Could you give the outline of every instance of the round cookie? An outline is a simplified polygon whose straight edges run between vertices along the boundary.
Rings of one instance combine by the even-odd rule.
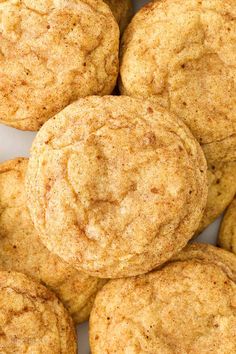
[[[170,262],[183,261],[188,261],[194,259],[198,260],[200,262],[208,264],[215,264],[221,268],[228,276],[231,279],[236,283],[236,257],[231,253],[223,249],[214,246],[209,244],[193,243],[189,243],[185,248],[171,258]]]
[[[236,257],[226,251],[218,250],[212,246],[191,245],[182,253],[174,259],[157,270],[142,276],[109,281],[98,294],[90,318],[90,342],[92,354],[102,354],[106,352],[120,354],[126,353],[144,354],[142,353],[171,354],[176,353],[187,354],[227,354],[236,353]]]
[[[207,197],[206,164],[202,150],[188,129],[182,122],[163,109],[149,102],[122,96],[95,97],[80,100],[69,106],[44,125],[38,134],[32,146],[26,181],[29,209],[34,223],[46,246],[75,267],[91,275],[107,278],[129,276],[144,273],[163,263],[184,246],[196,230],[202,216]]]
[[[75,332],[72,321],[65,309],[53,293],[38,283],[34,282],[21,273],[0,271],[0,320],[1,334],[0,343],[1,353],[26,353],[75,354],[77,351]]]
[[[42,124],[66,106],[80,97],[91,95],[102,95],[111,93],[115,85],[118,72],[119,29],[109,7],[102,0],[65,0],[61,1],[53,0],[44,1],[32,0],[8,0],[0,3],[0,122],[24,130],[38,130]]]
[[[32,223],[26,204],[26,199],[24,189],[24,181],[26,170],[28,163],[28,159],[20,158],[0,164],[0,270],[18,271],[23,273],[42,283],[55,292],[64,305],[69,311],[76,323],[82,322],[88,318],[96,293],[104,284],[105,280],[91,277],[74,269],[58,257],[47,250],[47,249],[42,243]]]
[[[218,0],[194,0],[190,1],[174,0],[163,0],[149,3],[138,12],[127,29],[123,38],[121,61],[121,92],[126,95],[148,97],[168,108],[182,119],[188,126],[202,146],[208,161],[236,161],[236,74],[235,37],[236,27],[235,0],[222,1]]]
[[[236,255],[236,200],[235,198],[228,208],[224,216],[220,229],[218,241],[219,245],[225,249],[232,252]]]
[[[119,25],[121,34],[122,34],[130,21],[133,13],[132,4],[131,0],[104,0],[104,2],[108,4],[112,11],[114,16],[116,19]]]
[[[196,234],[200,233],[216,219],[217,219],[232,201],[236,193],[236,183],[235,179],[236,173],[236,162],[219,162],[208,164],[208,169],[207,173],[208,177],[208,184],[209,186],[207,204],[204,213]]]

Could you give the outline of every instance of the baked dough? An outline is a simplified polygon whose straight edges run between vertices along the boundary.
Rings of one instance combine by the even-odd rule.
[[[130,21],[133,13],[132,4],[131,0],[104,0],[104,2],[108,4],[112,11],[114,16],[119,24],[121,35],[125,29]]]
[[[207,204],[205,209],[204,214],[197,231],[196,234],[200,233],[216,219],[219,217],[232,201],[236,193],[236,178],[235,180],[236,172],[236,162],[235,161],[231,162],[219,162],[208,164],[208,169],[207,173],[208,177],[208,187],[209,185]]]
[[[71,319],[63,306],[52,292],[40,284],[34,282],[21,273],[0,271],[0,326],[1,330],[0,345],[0,352],[6,354],[21,353],[19,354],[28,353],[73,354],[77,353],[76,347],[77,347],[74,327]]]
[[[130,276],[145,273],[169,259],[172,254],[183,248],[196,230],[202,216],[207,196],[206,163],[202,150],[188,129],[182,122],[163,109],[149,102],[122,96],[94,97],[79,100],[65,109],[43,126],[33,143],[26,181],[29,208],[34,224],[46,246],[75,267],[92,275],[104,278]]]
[[[218,242],[220,246],[227,250],[233,252],[236,256],[236,200],[235,198],[228,208],[224,216],[220,229]]]
[[[47,249],[42,243],[32,223],[26,204],[26,200],[24,188],[24,182],[25,174],[28,163],[28,159],[20,158],[0,164],[0,269],[17,271],[21,272],[42,283],[54,291],[69,311],[76,323],[81,322],[88,319],[89,315],[96,293],[104,284],[105,280],[92,277],[78,271],[50,252]]]
[[[236,352],[236,257],[232,254],[209,245],[194,245],[189,246],[181,253],[159,269],[150,273],[137,277],[109,281],[98,294],[90,318],[90,344],[92,354],[118,354],[129,353],[142,354],[146,353],[165,354],[230,354]]]
[[[127,29],[123,38],[121,61],[121,92],[126,95],[148,97],[168,108],[182,119],[186,123],[203,147],[207,160],[211,163],[216,161],[236,161],[236,56],[235,43],[236,23],[235,0],[193,0],[189,1],[175,0],[163,0],[149,3],[138,12]]]
[[[94,94],[102,95],[111,93],[115,85],[118,71],[119,29],[109,7],[100,0],[65,0],[61,1],[55,0],[8,0],[0,2],[0,122],[24,130],[38,130],[43,123],[70,103],[78,98]]]

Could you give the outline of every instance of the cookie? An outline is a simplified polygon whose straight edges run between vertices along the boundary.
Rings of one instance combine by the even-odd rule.
[[[236,94],[235,85],[236,77],[235,64],[236,60],[235,41],[236,24],[235,1],[203,0],[184,1],[180,0],[163,0],[150,3],[142,8],[136,15],[127,29],[123,38],[121,61],[121,93],[131,96],[148,97],[168,108],[182,119],[188,126],[202,146],[209,163],[217,161],[236,161]]]
[[[228,252],[221,250],[209,245],[191,245],[177,257],[157,270],[141,276],[110,281],[98,294],[90,318],[90,337],[91,353],[102,354],[106,352],[119,354],[130,353],[141,354],[145,353],[166,354],[178,353],[185,354],[209,354],[236,353],[236,257]]]
[[[73,354],[77,353],[75,332],[72,321],[67,312],[63,306],[52,292],[40,284],[34,282],[23,274],[14,272],[0,271],[0,318],[1,334],[0,343],[1,353],[28,353]]]
[[[163,263],[174,253],[183,248],[196,230],[202,216],[207,197],[206,164],[202,150],[186,126],[180,120],[163,109],[147,101],[121,96],[94,97],[79,100],[65,109],[43,126],[33,143],[26,181],[29,208],[34,224],[46,246],[76,268],[85,271],[90,275],[106,278],[129,276],[144,273]]]
[[[74,269],[58,257],[51,253],[47,249],[42,243],[32,223],[26,204],[26,200],[24,188],[24,179],[28,163],[28,159],[20,158],[0,164],[0,269],[5,270],[21,272],[42,283],[54,291],[69,311],[76,323],[84,321],[88,318],[96,292],[104,285],[105,280],[91,277]]]
[[[231,279],[236,283],[236,257],[229,252],[220,248],[213,246],[209,244],[193,243],[195,244],[189,244],[182,250],[171,258],[171,262],[182,261],[187,261],[195,259],[199,261],[199,262],[203,262],[207,264],[215,264],[221,268],[228,276]]]
[[[236,193],[236,182],[235,178],[236,174],[236,162],[215,162],[217,163],[208,164],[208,172],[207,170],[208,178],[208,183],[209,187],[207,204],[205,209],[204,214],[196,234],[200,233],[216,219],[217,219],[232,201]]]
[[[119,28],[108,6],[100,0],[67,0],[61,1],[51,0],[47,1],[27,0],[8,0],[0,3],[0,122],[22,130],[38,130],[42,124],[66,106],[79,98],[94,94],[102,95],[111,93],[115,85],[118,71]]]
[[[224,216],[220,229],[218,241],[219,245],[223,248],[236,254],[236,200],[235,198],[228,208]]]
[[[116,19],[119,25],[121,34],[122,34],[130,21],[133,13],[132,4],[131,0],[104,0],[104,2],[108,4],[112,11],[114,16]]]

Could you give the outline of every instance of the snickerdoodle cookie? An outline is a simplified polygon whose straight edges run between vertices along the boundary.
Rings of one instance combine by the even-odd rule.
[[[233,199],[236,193],[236,162],[235,161],[231,162],[219,162],[208,164],[208,169],[207,173],[208,177],[208,184],[209,188],[208,193],[208,198],[206,208],[202,219],[196,233],[197,234],[204,230],[208,226],[226,209]]]
[[[131,96],[149,97],[158,102],[179,116],[186,123],[202,146],[209,162],[217,160],[231,161],[236,159],[236,55],[235,44],[236,22],[235,0],[222,1],[218,0],[193,0],[189,1],[175,0],[163,0],[149,3],[138,12],[128,27],[123,39],[121,70],[121,93]]]
[[[114,16],[116,19],[118,23],[120,28],[120,32],[123,33],[123,32],[129,23],[133,13],[131,0],[104,0],[104,2],[108,4],[110,7],[112,11]]]
[[[0,164],[0,269],[5,270],[12,270],[21,272],[41,282],[54,291],[69,311],[75,322],[81,322],[87,319],[89,315],[96,292],[104,285],[105,281],[100,279],[91,277],[73,268],[58,257],[47,250],[47,249],[42,243],[33,225],[26,205],[26,201],[24,189],[24,179],[27,166],[29,160],[20,158]]]
[[[119,29],[109,7],[102,0],[65,0],[61,1],[53,0],[44,1],[32,0],[9,0],[0,2],[0,122],[24,130],[38,130],[43,123],[70,103],[81,97],[93,94],[102,95],[111,93],[115,85],[118,69]]]
[[[231,354],[236,352],[236,257],[227,251],[221,250],[209,245],[196,245],[189,246],[177,256],[158,270],[141,276],[110,281],[97,295],[90,319],[90,335],[91,353],[96,354],[102,354],[106,352],[120,354],[126,353],[185,354]]]
[[[40,284],[34,282],[23,274],[14,272],[0,271],[0,326],[1,330],[0,345],[0,352],[6,354],[19,353],[25,353],[76,354],[76,340],[75,333],[72,321],[66,310],[53,293]]]
[[[43,241],[47,247],[77,268],[99,277],[122,277],[144,273],[163,263],[184,246],[196,230],[202,216],[207,196],[206,163],[202,150],[186,126],[176,117],[156,105],[144,100],[133,99],[125,96],[117,97],[112,96],[94,97],[79,100],[65,109],[43,126],[33,143],[26,181],[29,207],[33,221]]]
[[[220,246],[236,254],[236,200],[235,198],[228,208],[225,214],[221,225],[218,242]]]

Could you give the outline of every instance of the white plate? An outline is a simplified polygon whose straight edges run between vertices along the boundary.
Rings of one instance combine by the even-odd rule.
[[[5,126],[0,124],[0,162],[16,157],[29,156],[29,150],[35,135],[35,133],[29,132],[24,132],[11,128]],[[88,333],[88,324],[86,323],[78,326],[78,332],[79,354],[89,354]],[[219,225],[219,220],[214,223],[198,237],[197,242],[202,242],[215,244]],[[135,10],[137,10],[144,4],[149,1],[133,0]]]

